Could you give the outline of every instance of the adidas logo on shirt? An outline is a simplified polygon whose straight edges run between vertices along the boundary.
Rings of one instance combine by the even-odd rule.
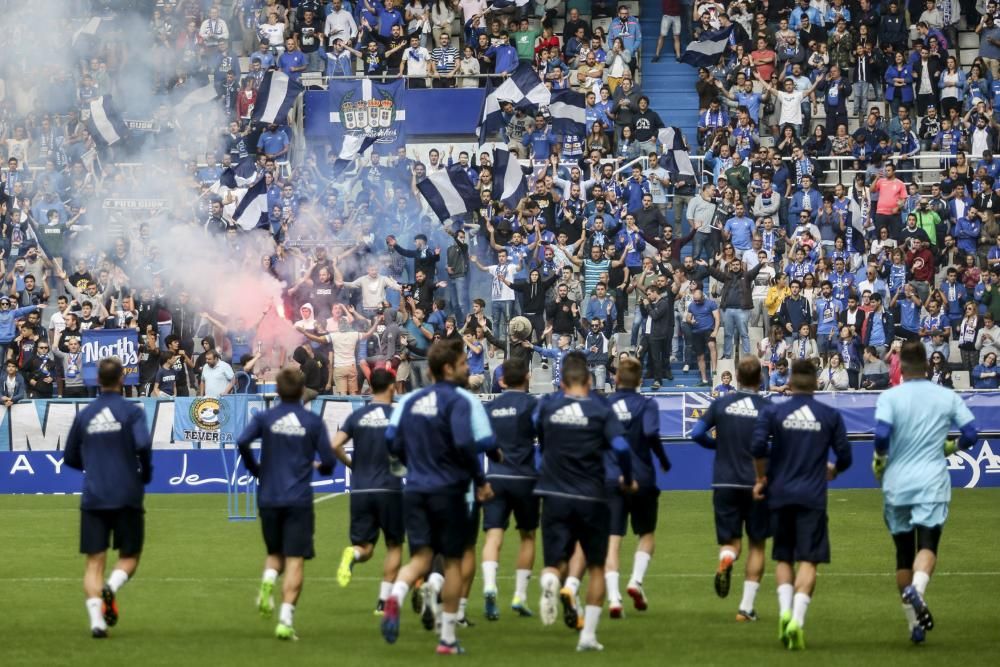
[[[389,425],[389,421],[386,417],[382,408],[377,408],[365,415],[357,424],[359,427],[376,428],[384,428]]]
[[[551,423],[576,426],[587,426],[588,420],[584,414],[582,408],[579,403],[571,403],[557,410],[550,418]]]
[[[278,435],[297,436],[301,436],[305,435],[306,431],[295,414],[289,413],[275,422],[270,429],[271,432]]]
[[[749,397],[731,403],[725,410],[725,414],[740,417],[747,417],[756,418],[758,415],[758,411]]]
[[[436,416],[438,412],[436,396],[436,393],[432,392],[415,401],[411,413],[417,415],[432,417]]]
[[[808,406],[803,406],[783,419],[782,425],[785,429],[817,432],[821,430],[822,426]]]
[[[513,407],[509,407],[507,408],[496,408],[490,411],[490,415],[495,418],[513,417],[517,415],[517,410]]]
[[[92,418],[86,429],[88,434],[95,434],[119,432],[122,430],[122,426],[115,418],[110,408],[105,407]]]
[[[632,415],[628,408],[625,400],[621,399],[613,405],[613,410],[621,423],[627,423],[631,421]]]

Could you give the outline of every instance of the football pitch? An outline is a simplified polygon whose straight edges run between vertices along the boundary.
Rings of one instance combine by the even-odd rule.
[[[1,665],[275,665],[280,664],[391,665],[453,660],[492,665],[586,664],[751,666],[760,664],[859,665],[923,664],[992,665],[1000,663],[1000,573],[997,511],[1000,489],[956,490],[942,542],[941,559],[926,596],[936,622],[924,646],[911,646],[893,581],[894,551],[881,518],[880,494],[874,490],[834,491],[829,495],[833,564],[822,569],[806,626],[807,652],[792,655],[777,642],[776,603],[771,561],[757,600],[758,623],[741,625],[734,620],[742,585],[742,559],[735,565],[731,597],[720,601],[712,590],[716,553],[709,492],[667,492],[662,495],[656,552],[645,583],[651,609],[643,613],[632,611],[626,595],[626,618],[615,622],[603,616],[598,635],[606,650],[601,654],[576,654],[576,634],[561,624],[543,628],[538,618],[517,618],[507,607],[512,593],[516,533],[510,532],[502,557],[500,579],[501,619],[490,623],[483,618],[480,572],[468,608],[475,628],[459,629],[459,638],[468,654],[454,658],[434,656],[435,640],[405,602],[399,643],[385,644],[373,613],[381,572],[381,547],[372,562],[356,566],[353,583],[343,590],[334,579],[339,556],[347,541],[347,497],[322,497],[316,508],[316,559],[307,564],[305,587],[294,619],[300,642],[282,643],[272,637],[276,619],[262,620],[253,607],[264,557],[259,524],[226,522],[224,495],[160,495],[147,497],[146,550],[137,575],[119,594],[121,620],[108,641],[90,639],[81,586],[83,559],[77,554],[79,498],[64,496],[0,496],[3,554],[0,577],[6,604],[0,649]],[[627,581],[635,539],[627,538],[622,557],[622,587]],[[529,589],[529,605],[537,612],[540,553]]]

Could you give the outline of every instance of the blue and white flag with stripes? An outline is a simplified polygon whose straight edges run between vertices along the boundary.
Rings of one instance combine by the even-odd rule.
[[[586,97],[584,93],[568,89],[552,91],[549,107],[553,133],[558,136],[575,135],[582,138],[587,135],[586,120]]]
[[[249,231],[259,227],[268,228],[267,186],[265,179],[261,179],[246,192],[234,211],[233,220],[244,230]]]
[[[219,179],[220,185],[233,189],[250,187],[262,176],[262,172],[258,172],[256,165],[256,159],[254,155],[249,155],[237,164],[224,169]]]
[[[176,105],[174,110],[176,118],[181,119],[195,108],[212,102],[220,96],[212,83],[193,90],[183,97]]]
[[[506,147],[498,146],[494,149],[493,158],[493,166],[494,182],[500,185],[500,193],[499,200],[513,209],[528,193],[528,184],[524,169],[516,157],[512,155]]]
[[[95,141],[102,145],[110,146],[125,138],[129,135],[129,131],[124,121],[113,104],[111,95],[104,95],[90,102],[89,106],[90,116],[88,123],[88,128]]]
[[[698,41],[691,41],[681,56],[680,61],[695,67],[711,67],[717,64],[720,57],[730,45],[730,37],[734,26],[714,31],[703,32]]]
[[[417,187],[431,208],[442,222],[450,218],[462,215],[474,209],[480,204],[481,198],[465,169],[458,163],[446,169],[433,172],[425,179],[417,183]]]
[[[516,107],[532,108],[549,105],[551,98],[551,93],[528,62],[522,61],[509,77],[497,88],[488,88],[484,101],[480,124],[478,128],[479,144],[485,143],[489,137],[498,133],[503,128],[504,124],[500,103],[509,101]]]
[[[658,140],[661,145],[661,155],[658,165],[670,172],[672,178],[676,181],[679,176],[695,176],[694,168],[688,150],[686,141],[681,130],[676,127],[668,127],[658,130]]]
[[[304,91],[304,87],[300,82],[291,80],[286,73],[276,70],[271,70],[265,74],[258,90],[258,96],[251,117],[252,121],[265,124],[285,125],[290,111],[299,94]]]

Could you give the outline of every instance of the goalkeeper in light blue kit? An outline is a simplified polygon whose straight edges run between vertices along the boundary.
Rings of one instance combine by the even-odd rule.
[[[897,584],[902,596],[903,610],[909,624],[911,641],[923,643],[927,631],[933,629],[933,619],[924,598],[927,586],[936,564],[938,546],[943,526],[947,518],[952,488],[945,458],[959,449],[969,449],[977,440],[974,416],[959,395],[926,379],[926,351],[920,342],[907,342],[901,348],[902,384],[883,393],[877,401],[873,473],[882,482],[885,521],[895,543]],[[959,440],[946,439],[952,427],[960,428]]]

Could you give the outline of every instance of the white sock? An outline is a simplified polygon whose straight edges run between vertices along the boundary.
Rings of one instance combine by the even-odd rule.
[[[737,560],[738,556],[736,552],[731,548],[725,547],[720,549],[719,556],[720,561],[724,560],[727,556],[734,562]]]
[[[363,551],[358,547],[353,547],[353,558],[355,562],[359,562],[363,556]]]
[[[605,576],[608,601],[613,604],[621,602],[621,595],[619,585],[620,573],[615,571],[606,571]]]
[[[794,593],[793,612],[793,621],[797,623],[800,627],[804,627],[806,613],[811,600],[809,595],[802,593]]]
[[[754,609],[755,598],[761,583],[745,580],[743,584],[743,595],[739,609],[743,611],[753,611]]]
[[[269,583],[275,583],[279,575],[277,570],[270,568],[265,569],[262,577],[262,581]]]
[[[558,590],[560,583],[558,576],[550,571],[546,571],[542,573],[540,580],[541,587],[544,589],[551,587]]]
[[[912,585],[922,597],[925,595],[926,589],[929,583],[930,575],[924,571],[914,570],[912,578]]]
[[[580,636],[580,642],[585,640],[596,641],[596,634],[599,621],[602,611],[602,607],[594,605],[586,605],[584,611],[584,626]]]
[[[468,599],[463,597],[464,598],[460,598],[457,616],[460,619],[466,619],[466,614]]]
[[[286,603],[282,603],[279,614],[279,622],[289,627],[293,627],[293,619],[295,608],[294,604]]]
[[[484,584],[483,582],[484,591],[491,591],[495,592],[497,588],[496,580],[497,576],[498,564],[496,561],[483,561],[481,566],[482,568]]]
[[[128,581],[129,575],[124,570],[118,569],[114,569],[111,573],[107,581],[107,584],[113,593],[117,593],[120,588]]]
[[[636,551],[634,555],[633,571],[631,577],[630,582],[641,584],[643,580],[651,559],[651,554],[643,551]]]
[[[392,585],[390,595],[395,598],[401,605],[410,589],[409,585],[402,581],[397,581]]]
[[[565,583],[565,587],[569,589],[574,597],[577,595],[580,585],[580,579],[576,577],[571,576],[566,579]]]
[[[93,598],[88,598],[85,603],[90,622],[91,629],[99,629],[106,630],[107,626],[104,620],[102,612],[102,600],[98,597]]]
[[[912,630],[917,624],[917,619],[915,611],[911,605],[903,603],[902,605],[904,616],[906,619],[909,629]]]
[[[516,569],[516,579],[515,596],[522,600],[524,600],[527,596],[527,589],[531,574],[531,569]]]
[[[379,600],[384,601],[388,599],[391,594],[393,586],[393,582],[382,581],[380,584]]]
[[[426,584],[431,586],[431,589],[437,593],[440,593],[442,589],[444,581],[444,576],[440,573],[435,572],[430,574],[426,582]]]
[[[441,616],[441,632],[440,637],[441,641],[450,644],[454,644],[456,641],[456,628],[457,614],[447,612],[443,612]]]
[[[779,612],[783,614],[787,611],[791,611],[794,593],[794,586],[791,584],[782,584],[777,587],[777,591],[779,604]]]

